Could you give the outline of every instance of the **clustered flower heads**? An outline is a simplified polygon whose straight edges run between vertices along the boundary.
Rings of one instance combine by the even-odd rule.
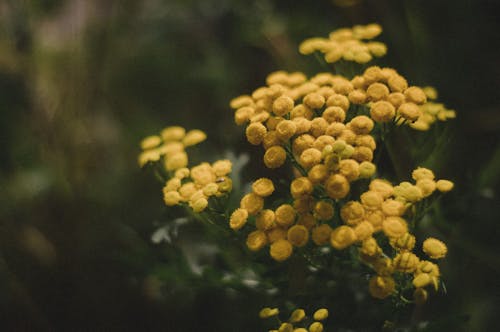
[[[428,102],[420,106],[421,116],[414,122],[409,124],[411,128],[422,131],[426,131],[430,129],[431,125],[437,121],[445,121],[456,117],[456,111],[448,109],[441,103],[437,103],[432,101],[428,101]],[[437,99],[437,92],[434,88],[430,87],[424,87],[423,90],[427,96],[428,100],[433,100]]]
[[[370,40],[378,36],[382,31],[381,25],[375,24],[370,24],[365,26],[357,25],[352,28],[344,28],[333,31],[329,34],[329,38],[324,38],[316,37],[307,39],[302,42],[299,47],[299,52],[305,55],[317,52],[322,53],[326,62],[333,63],[343,60],[348,61],[353,61],[357,63],[364,64],[372,60],[374,56],[379,57],[384,56],[387,52],[387,48],[384,43],[373,41],[364,41]]]
[[[277,308],[264,307],[259,313],[259,317],[263,319],[275,318],[279,326],[275,329],[269,330],[269,332],[324,332],[324,327],[322,321],[327,320],[329,313],[326,308],[321,308],[315,311],[312,317],[308,317],[304,309],[298,308],[293,311],[287,321],[282,322],[279,318],[280,310]]]

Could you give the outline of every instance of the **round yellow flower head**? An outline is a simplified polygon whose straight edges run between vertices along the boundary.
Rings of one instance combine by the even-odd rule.
[[[421,179],[416,181],[416,186],[422,191],[423,197],[427,197],[431,195],[436,189],[436,183],[434,180],[428,179]]]
[[[294,179],[291,184],[290,187],[291,194],[293,198],[299,198],[305,196],[307,196],[311,194],[313,190],[313,186],[311,181],[306,177],[301,177]]]
[[[288,230],[287,235],[287,240],[293,245],[299,247],[301,247],[308,243],[309,236],[309,232],[307,228],[301,225],[294,225]]]
[[[158,147],[161,143],[162,141],[160,137],[156,135],[152,136],[149,136],[144,138],[140,143],[141,149],[146,150],[152,149]]]
[[[160,152],[156,149],[152,150],[146,150],[139,154],[138,159],[138,163],[141,168],[149,162],[154,162],[160,160],[161,156]]]
[[[349,193],[350,187],[349,183],[345,176],[338,174],[334,174],[327,178],[325,185],[325,189],[329,197],[333,199],[340,199],[345,197]]]
[[[362,254],[369,256],[374,256],[380,253],[381,253],[381,249],[378,244],[374,237],[369,237],[362,242],[362,246],[360,250]]]
[[[374,234],[374,229],[371,223],[367,221],[362,221],[354,227],[354,232],[358,241],[362,241],[367,239],[372,236],[373,232]]]
[[[319,321],[324,320],[327,318],[328,318],[329,313],[327,309],[326,308],[322,308],[315,311],[315,313],[313,315],[314,320]]]
[[[266,233],[260,230],[256,230],[248,234],[246,243],[248,248],[252,251],[257,251],[264,247],[267,243],[267,237]]]
[[[413,295],[414,300],[417,305],[421,305],[425,303],[427,301],[428,297],[428,293],[425,289],[421,288],[416,288]]]
[[[205,133],[203,131],[194,129],[196,130],[192,130],[188,131],[182,141],[185,147],[196,145],[204,141],[207,137]]]
[[[252,189],[255,194],[261,197],[265,197],[269,196],[273,193],[275,189],[273,183],[270,179],[266,178],[261,178],[257,180],[252,184]]]
[[[386,98],[389,103],[390,103],[396,108],[400,107],[403,103],[405,103],[405,95],[399,92],[394,92],[390,94]]]
[[[264,203],[264,199],[261,197],[253,193],[249,193],[244,196],[243,197],[240,202],[240,206],[242,209],[246,209],[250,215],[254,215],[256,214],[263,209]]]
[[[353,118],[350,122],[351,129],[358,135],[365,135],[370,133],[374,126],[374,124],[372,120],[368,117],[363,115],[361,115]]]
[[[425,179],[434,180],[435,176],[432,170],[423,167],[419,167],[413,171],[412,174],[412,178],[417,181],[423,179]]]
[[[415,185],[410,184],[412,183],[406,182],[402,182],[400,185],[395,187],[394,190],[394,196],[397,198],[402,199],[409,202],[416,202],[420,200],[424,197],[421,189]]]
[[[445,244],[441,241],[437,239],[433,238],[427,238],[423,243],[423,250],[430,258],[435,259],[439,259],[445,257],[447,253],[447,248]]]
[[[293,109],[294,105],[294,100],[291,98],[287,96],[282,96],[278,98],[273,102],[272,106],[272,110],[275,115],[279,116],[283,116],[287,114]]]
[[[304,214],[299,214],[296,224],[299,225],[301,225],[305,227],[309,230],[313,228],[317,223],[317,221],[314,216],[310,213],[302,213]]]
[[[325,98],[321,95],[315,92],[311,92],[306,95],[303,100],[304,105],[311,108],[312,109],[318,109],[323,107],[325,103]]]
[[[340,250],[345,248],[349,246],[354,243],[357,239],[356,235],[353,229],[348,226],[343,225],[334,229],[331,234],[330,242],[332,246],[336,249]]]
[[[280,328],[279,326],[278,332],[293,332],[293,325],[290,323],[281,323]]]
[[[399,106],[397,111],[401,116],[402,118],[412,122],[416,121],[421,115],[422,113],[419,107],[414,103],[410,102],[408,103],[404,103]]]
[[[293,311],[289,319],[289,322],[294,323],[296,323],[302,321],[306,316],[305,312],[304,310],[299,308]]]
[[[234,230],[238,230],[243,227],[246,223],[248,218],[248,212],[246,209],[238,208],[231,214],[230,221],[230,228]]]
[[[181,180],[177,178],[174,177],[167,181],[163,189],[164,192],[169,191],[175,191],[179,189],[181,185]]]
[[[183,199],[184,200],[188,200],[197,190],[196,186],[193,182],[189,182],[184,184],[179,188],[179,192]]]
[[[366,102],[367,96],[364,90],[358,89],[351,91],[348,96],[349,101],[354,104],[357,105],[362,104]]]
[[[273,243],[277,241],[277,240],[286,239],[287,233],[287,229],[280,227],[274,227],[269,230],[266,231],[268,237],[269,243]]]
[[[415,271],[419,263],[419,258],[414,254],[410,252],[404,251],[405,252],[401,252],[394,257],[393,261],[393,265],[396,271],[404,272],[406,273],[410,273]]]
[[[385,299],[393,293],[395,289],[395,282],[393,278],[389,276],[373,276],[369,282],[369,291],[372,296],[379,299]]]
[[[286,152],[284,148],[280,146],[273,146],[266,150],[266,151],[264,155],[264,163],[267,167],[272,169],[277,168],[281,166],[285,163],[286,159]]]
[[[408,231],[408,227],[406,221],[399,217],[395,217],[392,216],[385,218],[382,225],[382,229],[385,234],[390,238],[398,238],[404,235]]]
[[[280,262],[285,260],[289,258],[291,255],[293,251],[293,247],[291,243],[285,239],[279,239],[277,240],[271,244],[270,249],[270,256],[275,260]]]
[[[165,142],[174,141],[180,141],[185,137],[186,133],[185,129],[183,127],[177,126],[171,126],[163,129],[160,134],[162,138]]]
[[[221,177],[231,173],[232,169],[232,165],[231,161],[226,159],[227,160],[219,160],[213,163],[212,168],[215,173],[216,177]]]
[[[217,179],[216,182],[218,186],[219,194],[223,195],[222,194],[230,192],[232,189],[232,181],[230,178],[226,177],[221,177]]]
[[[429,261],[423,260],[422,260],[417,267],[416,272],[417,274],[422,273],[428,274],[433,277],[439,277],[440,273],[438,265]]]
[[[167,206],[173,206],[179,204],[182,199],[182,198],[179,193],[180,192],[174,191],[165,191],[164,189],[163,195],[164,201]]]
[[[370,190],[362,194],[360,197],[361,202],[366,210],[375,210],[380,209],[381,206],[383,201],[383,197],[382,196],[379,192]]]
[[[448,192],[452,190],[454,186],[454,183],[448,180],[438,180],[436,183],[436,189],[441,192],[443,193]]]
[[[402,76],[397,74],[390,77],[389,76],[388,83],[387,81],[389,87],[392,92],[401,93],[407,89],[408,88],[408,84],[406,79]]]
[[[181,168],[176,170],[174,175],[175,177],[176,178],[180,180],[187,178],[190,174],[190,170],[187,168]]]
[[[232,99],[230,102],[230,107],[233,109],[238,109],[238,108],[246,106],[251,105],[253,104],[253,100],[250,96],[246,95],[242,95]]]
[[[203,187],[203,194],[208,197],[218,194],[219,188],[218,184],[211,182],[213,183],[209,183]]]
[[[203,211],[208,205],[208,200],[204,197],[202,197],[190,202],[190,206],[193,210],[194,212],[198,213]]]
[[[413,86],[408,88],[404,91],[404,94],[407,101],[420,105],[424,104],[427,100],[427,98],[424,92],[421,88]]]
[[[297,126],[295,122],[290,120],[284,120],[280,122],[277,124],[276,129],[277,137],[283,141],[285,141],[289,139],[295,134],[297,130]]]
[[[370,113],[371,118],[375,121],[378,122],[391,122],[395,115],[395,110],[394,106],[390,103],[386,101],[378,101],[371,104]]]
[[[405,204],[404,204],[400,201],[392,199],[387,199],[382,203],[381,208],[382,212],[387,216],[395,216],[399,217],[403,215],[406,209]]]
[[[432,282],[432,278],[429,274],[425,273],[419,273],[421,274],[416,274],[413,279],[412,283],[415,288],[420,288],[425,287],[431,284]]]
[[[313,322],[309,327],[309,332],[323,332],[324,328],[322,323],[318,322]]]
[[[165,159],[165,167],[167,171],[172,171],[177,170],[177,169],[186,167],[188,163],[188,157],[186,153],[184,152],[178,152]]]
[[[409,233],[407,233],[402,236],[398,238],[391,238],[390,240],[390,244],[394,249],[399,250],[403,250],[410,251],[414,248],[415,244],[416,241],[414,236]]]
[[[375,179],[370,182],[369,188],[371,191],[375,191],[380,193],[384,199],[388,198],[389,197],[393,194],[394,189],[392,185],[388,181],[381,179]]]
[[[262,123],[258,122],[254,122],[249,125],[246,129],[246,135],[248,142],[249,142],[254,145],[258,145],[261,144],[267,132],[266,128]]]
[[[256,228],[264,231],[272,229],[275,225],[275,212],[269,209],[265,209],[261,211],[257,214],[256,221]]]
[[[368,85],[375,82],[380,81],[383,79],[383,73],[381,68],[377,66],[371,66],[365,70],[363,74],[364,84]]]
[[[350,103],[348,97],[345,96],[341,94],[335,93],[328,97],[326,104],[328,106],[336,106],[342,108],[346,112],[349,108]]]
[[[271,317],[276,316],[279,314],[279,309],[277,308],[272,308],[266,307],[262,309],[261,310],[259,313],[259,317],[263,319]]]
[[[387,52],[387,46],[384,44],[380,42],[371,42],[367,44],[367,46],[369,50],[373,55],[377,57],[381,57],[385,55]]]
[[[376,146],[376,144],[375,140],[373,136],[366,134],[368,135],[357,135],[355,142],[355,145],[358,146],[362,146],[370,148],[371,150],[375,150]]]
[[[311,127],[310,132],[314,137],[318,137],[325,134],[326,130],[327,129],[329,124],[327,120],[325,118],[321,117],[315,117],[311,122]]]
[[[296,328],[292,331],[295,332],[307,332],[309,331],[305,328]]]
[[[308,169],[321,162],[322,155],[321,151],[315,148],[310,148],[306,149],[301,153],[299,161],[302,166]]]
[[[359,164],[359,177],[362,178],[369,178],[375,174],[376,170],[376,165],[371,162],[367,161],[364,161]]]
[[[376,82],[377,83],[373,83],[367,88],[366,92],[369,99],[369,100],[373,101],[377,101],[385,99],[389,94],[389,89],[385,84]]]
[[[324,181],[328,175],[328,171],[327,167],[323,164],[317,164],[310,169],[308,173],[308,177],[310,181],[314,184],[317,184]]]
[[[326,201],[319,201],[315,204],[314,209],[314,214],[317,219],[324,221],[329,220],[333,218],[334,212],[334,208],[332,204],[330,202]]]
[[[236,124],[238,125],[242,125],[250,120],[255,114],[255,108],[248,106],[243,106],[245,107],[238,108],[234,114],[234,119]]]
[[[184,152],[184,145],[180,142],[175,141],[171,141],[164,144],[157,148],[161,155],[165,155],[168,158],[179,152]]]
[[[342,207],[340,212],[341,218],[346,224],[351,225],[355,225],[359,223],[363,218],[365,214],[365,210],[362,204],[356,201],[349,201],[343,206]]]
[[[385,218],[385,216],[383,212],[379,210],[374,210],[376,211],[368,211],[365,216],[365,219],[371,223],[374,228],[374,231],[377,232],[381,230],[382,230],[383,222]]]
[[[276,222],[278,225],[286,227],[290,226],[295,221],[296,213],[295,209],[291,205],[287,204],[282,204],[277,208],[275,212]]]
[[[332,230],[332,228],[327,224],[322,224],[312,229],[312,239],[315,244],[319,246],[325,245],[329,242]]]
[[[191,177],[195,183],[196,184],[200,186],[203,186],[209,183],[212,183],[216,181],[216,177],[215,173],[210,164],[206,163],[201,163],[191,169],[190,174]]]

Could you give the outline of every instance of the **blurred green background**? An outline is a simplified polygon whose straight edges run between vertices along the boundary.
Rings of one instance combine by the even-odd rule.
[[[377,22],[385,29],[379,40],[387,42],[390,53],[377,64],[394,67],[416,85],[435,85],[447,107],[457,110],[458,118],[451,123],[447,148],[440,152],[435,171],[440,177],[452,179],[457,185],[434,213],[438,221],[429,231],[449,242],[450,252],[442,267],[448,294],[435,297],[421,315],[436,322],[435,331],[494,331],[495,315],[500,307],[500,258],[499,254],[500,186],[500,50],[498,43],[500,2],[492,0],[420,1],[383,0],[249,1],[223,0],[23,0],[1,0],[0,7],[0,328],[4,331],[75,331],[152,330],[175,331],[259,331],[258,311],[264,303],[260,293],[251,287],[238,289],[221,284],[216,252],[226,250],[206,243],[204,229],[194,224],[180,226],[175,241],[155,243],[150,239],[165,219],[177,219],[179,211],[164,212],[160,184],[137,166],[138,143],[142,137],[159,132],[165,125],[177,125],[205,130],[210,138],[196,151],[199,160],[221,158],[231,150],[237,155],[247,149],[241,129],[234,124],[228,101],[263,84],[268,73],[280,69],[313,73],[324,70],[312,57],[300,57],[296,47],[306,37],[323,36],[340,27]],[[246,167],[242,178],[253,178],[256,168]],[[156,237],[175,235],[176,229],[163,230]],[[353,330],[379,330],[357,323]]]

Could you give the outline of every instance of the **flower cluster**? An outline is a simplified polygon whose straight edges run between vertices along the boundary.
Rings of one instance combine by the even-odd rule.
[[[424,131],[429,130],[431,125],[437,121],[444,121],[455,118],[456,114],[454,110],[447,109],[442,103],[437,103],[433,101],[430,101],[420,106],[420,108],[422,115],[414,122],[409,126],[417,130]],[[433,100],[437,99],[437,92],[434,88],[430,87],[424,87],[423,90],[427,96],[428,100]]]
[[[266,307],[261,310],[258,316],[263,319],[276,318],[279,325],[277,329],[270,330],[269,332],[321,332],[325,331],[322,321],[327,320],[329,313],[326,308],[321,308],[315,311],[312,318],[307,316],[304,309],[297,309],[292,312],[289,318],[286,322],[282,322],[279,318],[279,309]]]
[[[381,25],[376,24],[370,24],[365,26],[357,25],[352,28],[344,28],[333,31],[329,34],[329,38],[324,38],[316,37],[304,40],[299,47],[299,52],[305,55],[313,53],[317,51],[323,53],[325,61],[329,63],[334,63],[341,60],[352,61],[362,64],[366,63],[372,60],[373,56],[378,57],[384,56],[387,52],[387,48],[385,44],[380,42],[366,42],[363,40],[370,40],[378,36],[382,31]]]
[[[202,142],[206,139],[206,134],[200,130],[192,130],[186,133],[186,131],[183,127],[175,126],[163,128],[160,135],[154,135],[146,137],[140,143],[142,151],[139,155],[138,160],[139,165],[142,167],[151,162],[156,162],[163,159],[164,169],[170,172],[188,166],[188,156],[184,148],[196,145]]]

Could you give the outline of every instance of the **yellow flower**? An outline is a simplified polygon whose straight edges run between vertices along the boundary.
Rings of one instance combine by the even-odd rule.
[[[326,130],[329,125],[329,124],[325,118],[321,117],[316,117],[311,121],[311,125],[310,132],[314,137],[318,137],[325,134]]]
[[[350,103],[348,97],[345,96],[341,94],[335,93],[328,97],[326,104],[328,106],[337,106],[341,108],[345,111],[349,110]]]
[[[354,227],[354,232],[358,241],[362,241],[371,237],[374,232],[374,229],[371,223],[367,221],[362,221]]]
[[[204,162],[192,168],[191,167],[190,175],[196,185],[203,186],[216,181],[216,177],[215,173],[210,164]]]
[[[408,231],[408,227],[406,221],[399,217],[391,216],[384,219],[382,226],[383,232],[390,238],[398,238],[404,235]]]
[[[190,173],[190,170],[187,168],[180,168],[175,171],[175,175],[174,175],[177,179],[181,180],[188,177]]]
[[[252,251],[257,251],[264,247],[267,243],[267,237],[266,233],[260,230],[256,230],[248,234],[246,243],[248,248]]]
[[[203,211],[208,205],[208,201],[206,198],[202,197],[194,201],[190,201],[190,206],[193,210],[193,211],[198,213],[199,212]]]
[[[360,198],[361,202],[366,210],[375,210],[380,209],[381,206],[383,201],[383,197],[382,196],[379,192],[375,191],[368,191],[364,193],[360,196]]]
[[[161,143],[162,141],[160,137],[156,135],[152,136],[149,136],[144,138],[140,143],[141,149],[146,150],[152,149],[158,147]]]
[[[413,86],[408,88],[404,91],[404,94],[407,101],[420,105],[424,104],[427,100],[427,98],[424,92],[421,88]]]
[[[374,237],[369,237],[362,242],[362,245],[360,249],[361,253],[368,256],[374,256],[380,253],[381,253],[381,249],[378,244]]]
[[[389,197],[393,194],[394,189],[392,185],[387,181],[382,179],[375,179],[370,182],[369,188],[371,191],[375,191],[380,193],[384,199],[385,199]]]
[[[252,184],[252,189],[255,194],[261,197],[265,197],[269,196],[273,193],[275,189],[273,183],[270,179],[266,178],[261,178],[257,180]]]
[[[297,126],[295,122],[290,120],[284,120],[280,122],[279,122],[276,127],[276,131],[277,137],[283,141],[285,141],[289,139],[295,134],[297,130]]]
[[[403,103],[399,106],[397,111],[401,116],[402,118],[412,122],[416,121],[421,115],[422,113],[420,109],[416,104],[411,102],[406,102],[408,103]]]
[[[430,284],[432,283],[432,278],[429,274],[425,273],[419,273],[414,276],[412,283],[415,288],[420,288],[425,287]]]
[[[273,146],[266,150],[266,151],[264,155],[264,163],[267,167],[272,169],[277,168],[281,166],[285,163],[286,159],[286,152],[283,147],[279,146]]]
[[[288,241],[284,239],[279,239],[272,243],[270,247],[270,256],[275,260],[280,262],[285,260],[289,258],[293,251],[293,249],[292,244]]]
[[[183,127],[177,126],[171,126],[163,129],[160,134],[162,138],[165,142],[174,141],[180,141],[185,137],[186,133],[185,129]]]
[[[169,191],[175,191],[179,189],[181,185],[181,180],[175,177],[169,180],[168,180],[163,189],[164,192]]]
[[[287,231],[287,230],[281,227],[275,227],[267,231],[267,233],[268,239],[270,243],[273,243],[279,240],[286,239]]]
[[[234,114],[234,119],[236,124],[238,125],[242,125],[250,120],[255,114],[255,110],[253,107],[247,106],[243,106],[245,107],[238,108]]]
[[[275,225],[275,212],[269,209],[265,209],[261,211],[257,214],[256,221],[256,228],[263,231],[271,229],[276,226]]]
[[[454,186],[454,183],[448,180],[438,180],[436,183],[436,187],[438,191],[443,192],[443,193],[448,192],[452,190]]]
[[[371,162],[367,161],[364,161],[359,164],[359,177],[362,178],[369,178],[375,174],[376,170],[376,165]]]
[[[299,308],[293,311],[289,319],[289,322],[294,323],[296,323],[302,321],[306,316],[305,312],[304,310]]]
[[[395,282],[393,278],[389,276],[375,276],[370,279],[369,284],[369,291],[372,296],[379,299],[383,299],[387,297],[393,293],[395,289]]]
[[[428,274],[433,277],[439,277],[440,275],[439,267],[434,263],[430,262],[431,261],[422,260],[417,267],[415,274],[416,273],[424,273]]]
[[[334,209],[333,205],[329,202],[325,201],[319,201],[315,204],[314,209],[314,214],[317,219],[324,221],[328,220],[332,218],[333,218],[334,213]]]
[[[441,241],[437,239],[433,238],[427,238],[423,243],[423,250],[430,258],[435,259],[439,259],[445,257],[447,253],[447,248],[445,244]]]
[[[241,228],[246,224],[248,217],[248,212],[246,209],[238,208],[231,214],[230,221],[230,228],[234,230],[237,230]]]
[[[382,100],[383,101],[377,101],[371,104],[370,113],[371,118],[375,121],[378,122],[389,122],[394,118],[395,114],[395,110],[394,106],[390,103]]]
[[[312,229],[312,239],[315,244],[319,246],[323,245],[328,244],[331,235],[332,229],[328,224],[322,224]]]
[[[204,141],[207,137],[205,133],[203,131],[194,129],[196,130],[190,130],[190,131],[186,133],[185,137],[183,139],[183,143],[186,147],[195,145],[200,143]]]
[[[231,173],[232,169],[232,165],[231,161],[226,159],[227,160],[219,160],[214,163],[213,162],[212,168],[215,173],[216,177],[221,177]]]
[[[394,257],[393,262],[394,269],[401,272],[410,273],[415,271],[419,263],[419,258],[414,254],[410,252],[404,251],[405,252],[401,252]]]
[[[328,170],[324,164],[317,164],[310,169],[308,173],[308,177],[310,181],[314,184],[317,184],[324,181],[328,175]]]
[[[357,179],[358,179],[360,173],[359,170],[359,163],[356,161],[352,159],[344,159],[339,162],[339,173],[345,177],[348,181],[353,181]]]
[[[377,101],[385,99],[389,94],[389,89],[385,84],[376,82],[376,83],[369,84],[371,85],[367,88],[366,92],[368,97],[371,101]]]
[[[349,183],[345,177],[345,176],[338,174],[333,174],[326,180],[325,187],[328,196],[333,199],[340,199],[345,197],[349,193],[350,187]]]
[[[427,197],[431,195],[436,189],[436,183],[434,180],[430,179],[420,179],[416,181],[416,186],[422,191],[423,197]]]
[[[383,220],[384,222],[385,217],[382,211],[378,210],[374,210],[376,211],[368,211],[365,216],[365,219],[371,223],[374,228],[374,231],[377,232],[381,230],[382,230]]]
[[[184,184],[179,188],[179,192],[182,197],[185,200],[187,200],[198,190],[193,182],[189,182]]]
[[[219,188],[219,194],[227,193],[231,191],[232,189],[232,180],[229,178],[225,176],[223,177],[218,178],[216,182]]]
[[[278,98],[273,102],[272,109],[273,113],[278,116],[283,116],[289,113],[293,109],[294,105],[294,100],[291,98],[287,96],[282,96]]]
[[[309,232],[307,228],[301,225],[294,225],[288,230],[287,234],[287,238],[290,243],[295,246],[300,247],[304,246],[308,242],[309,236]]]
[[[253,104],[253,100],[250,96],[246,95],[242,95],[232,99],[230,102],[230,107],[233,109],[238,109],[238,108],[246,106],[251,105]]]
[[[368,85],[375,82],[379,81],[383,79],[383,74],[381,68],[377,66],[371,66],[365,70],[363,74],[364,84]]]
[[[296,223],[297,225],[301,225],[305,227],[309,230],[313,228],[317,223],[317,221],[314,216],[310,213],[302,213],[304,214],[300,214],[298,218]]]
[[[330,106],[326,108],[322,114],[322,117],[330,124],[336,122],[344,122],[345,118],[346,118],[346,114],[345,110],[338,106]]]
[[[365,210],[362,204],[356,201],[350,201],[343,205],[340,212],[340,214],[342,219],[346,224],[351,225],[355,225],[359,223],[363,218],[365,214]]]
[[[324,328],[322,323],[318,322],[313,322],[309,327],[309,332],[323,332]]]
[[[395,216],[399,217],[403,215],[406,209],[405,205],[401,202],[397,200],[391,199],[387,199],[382,203],[381,208],[382,212],[387,216]]]
[[[154,162],[159,160],[161,156],[161,155],[158,150],[154,149],[155,150],[146,150],[139,154],[138,159],[138,163],[141,168],[149,162]]]
[[[287,204],[282,204],[277,208],[275,212],[276,222],[278,225],[286,227],[290,226],[295,221],[296,213],[295,209],[291,205]]]
[[[388,95],[386,99],[389,102],[396,108],[397,108],[403,104],[404,102],[405,104],[405,95],[400,92],[394,92]]]
[[[297,198],[310,195],[311,194],[313,190],[313,186],[310,180],[306,177],[301,177],[294,179],[291,184],[290,187],[291,194],[293,198]]]
[[[358,135],[365,135],[370,133],[374,126],[374,124],[372,120],[368,117],[363,115],[361,115],[353,118],[350,122],[350,126],[353,131]]]
[[[261,310],[259,313],[259,317],[263,319],[271,317],[276,316],[279,314],[279,309],[277,308],[272,308],[266,307],[262,309]]]
[[[432,170],[422,167],[419,167],[413,171],[412,174],[412,178],[417,181],[422,179],[426,179],[433,180],[435,177],[433,172],[432,171]]]
[[[308,169],[321,162],[322,155],[321,151],[315,148],[310,148],[306,149],[301,153],[299,161],[302,166]]]
[[[325,98],[321,95],[317,93],[313,92],[311,92],[306,95],[303,99],[304,106],[305,105],[313,109],[318,109],[323,107],[325,103]]]
[[[394,248],[398,250],[405,250],[410,251],[414,248],[415,244],[416,241],[414,236],[409,233],[405,233],[403,236],[396,238],[391,238],[390,241],[390,245]]]
[[[186,153],[184,152],[178,152],[165,159],[165,167],[167,171],[171,171],[186,167],[188,163],[188,157]]]
[[[345,248],[351,245],[357,240],[355,232],[352,228],[348,226],[343,225],[334,229],[331,234],[330,242],[332,246],[336,249],[340,250]]]
[[[204,195],[208,197],[218,194],[219,188],[218,184],[212,182],[207,184],[202,188],[203,192]]]
[[[248,142],[249,142],[254,145],[258,145],[261,144],[267,132],[266,128],[262,123],[258,122],[254,122],[249,125],[246,129],[246,135]]]
[[[165,204],[168,206],[173,206],[179,204],[182,199],[182,198],[179,193],[180,192],[174,191],[165,191],[164,189],[164,196],[163,196]]]
[[[243,197],[240,202],[240,207],[247,210],[250,215],[254,215],[263,209],[264,203],[264,202],[263,198],[253,193],[249,193],[244,196]]]
[[[328,317],[329,313],[327,309],[326,308],[322,308],[315,311],[315,313],[313,315],[314,320],[315,320],[319,321],[324,320]]]
[[[293,332],[293,325],[289,323],[282,323],[279,328],[278,331],[279,332]]]

